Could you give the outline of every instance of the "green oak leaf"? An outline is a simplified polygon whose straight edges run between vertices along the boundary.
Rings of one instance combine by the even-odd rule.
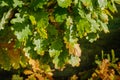
[[[67,17],[67,12],[65,8],[64,8],[59,7],[55,8],[55,13],[54,11],[55,17],[56,22],[58,22],[62,23],[64,20],[65,22],[65,20]]]
[[[14,34],[18,37],[16,38],[20,41],[23,41],[29,38],[27,37],[32,34],[30,28],[29,30],[29,25],[27,25],[24,30],[23,28],[22,31],[15,31]]]
[[[37,10],[39,8],[43,9],[44,7],[44,5],[46,5],[48,1],[49,0],[32,0],[31,5],[29,5],[33,8],[35,9],[33,10]]]
[[[114,1],[109,2],[111,1],[109,1],[107,5],[107,6],[111,12],[115,13],[116,11],[117,13],[117,9],[115,5]]]
[[[50,57],[59,56],[62,51],[62,48],[63,44],[61,40],[62,39],[56,39],[56,40],[52,42],[50,47],[49,52]]]
[[[55,16],[55,20],[58,22],[62,22],[66,19],[67,15],[68,14],[63,14],[59,15],[61,14],[56,14]]]
[[[103,9],[106,8],[107,4],[107,0],[98,0],[99,7]]]
[[[81,19],[77,25],[76,25],[79,37],[82,38],[83,36],[87,36],[85,35],[90,32],[90,26],[91,28],[90,23],[90,22],[85,19]]]
[[[17,18],[13,18],[11,21],[12,24],[18,23],[22,23],[25,19],[24,20],[24,16],[22,17],[21,18],[20,13],[16,13],[15,16]]]
[[[23,4],[25,4],[21,1],[19,0],[13,0],[14,4],[12,5],[15,7],[19,6],[17,7],[22,7]]]
[[[86,37],[87,40],[92,43],[98,39],[99,38],[99,34],[93,33],[89,33]]]
[[[101,27],[101,28],[105,33],[109,33],[109,30],[107,24],[102,22],[103,21],[98,21]]]
[[[0,5],[1,7],[8,6],[9,6],[8,3],[4,2],[6,1],[1,1]]]
[[[59,61],[60,61],[58,56],[56,56],[53,58],[53,62],[55,66],[55,69],[59,69]]]
[[[61,52],[61,50],[49,49],[49,53],[50,57],[59,56]]]
[[[49,24],[48,13],[47,13],[43,11],[39,12],[41,13],[37,13],[37,17],[35,14],[35,18],[37,22],[37,26],[36,29],[39,34],[42,38],[46,38],[47,39],[48,38],[47,29],[45,28],[47,28]],[[41,15],[43,16],[40,16]]]
[[[71,55],[69,62],[69,65],[70,63],[73,67],[81,65],[80,64],[80,58],[76,56]]]
[[[2,17],[0,21],[0,30],[3,29],[4,29],[6,23],[8,23],[8,20],[11,14],[12,10],[13,9],[9,9],[7,13],[5,12]]]
[[[41,39],[34,39],[33,42],[34,46],[35,44],[34,50],[37,51],[37,54],[42,55],[44,55],[43,44],[43,40]]]
[[[46,4],[48,0],[40,0],[36,7],[39,8],[43,8],[43,4],[44,6]]]
[[[92,32],[97,33],[95,32],[100,31],[100,26],[98,22],[94,19],[93,20],[91,14],[87,14],[86,17],[88,21],[90,24],[90,26],[85,28],[86,29],[86,33]]]
[[[63,8],[66,8],[71,5],[72,1],[73,0],[57,0],[59,6]]]

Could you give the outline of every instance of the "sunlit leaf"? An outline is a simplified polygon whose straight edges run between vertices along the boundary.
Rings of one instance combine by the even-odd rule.
[[[2,1],[0,5],[0,6],[4,7],[5,6],[10,6],[4,1]]]
[[[111,3],[109,0],[108,5],[109,10],[113,12],[113,13],[118,11],[117,10],[117,9],[113,0]]]
[[[13,18],[11,21],[12,24],[19,23],[21,23],[25,20],[24,17],[22,17],[21,18],[20,13],[17,13],[15,14],[16,18]]]
[[[15,7],[20,6],[18,7],[22,7],[23,3],[22,1],[18,0],[13,0],[14,4],[12,5]]]
[[[52,71],[56,69],[63,70],[66,66],[67,65],[72,65],[72,67],[78,66],[80,65],[81,57],[81,53],[82,49],[81,45],[83,46],[85,45],[81,43],[82,38],[86,39],[90,42],[93,42],[97,40],[100,36],[101,32],[108,33],[109,31],[108,26],[107,26],[109,19],[109,15],[112,19],[113,12],[117,12],[116,5],[116,3],[120,3],[118,0],[0,0],[0,68],[6,70],[11,70],[16,69],[14,73],[22,73],[23,69],[28,70],[25,73],[27,79],[24,80],[44,80],[48,79],[53,80],[52,77]],[[114,59],[110,62],[115,62],[119,58],[115,58],[114,54],[110,55],[112,56],[108,55],[109,60],[110,59]],[[13,43],[10,47],[12,39],[13,41],[14,39],[14,45]],[[101,68],[103,73],[105,71],[103,69],[105,65]],[[96,69],[96,73],[99,74],[98,72],[100,71]],[[2,43],[6,43],[3,47]],[[73,76],[74,80],[77,76]],[[102,61],[101,62],[97,62],[101,65]],[[19,79],[20,76],[15,76]],[[107,54],[106,57],[107,59]]]
[[[73,21],[71,17],[69,16],[66,21],[67,28],[68,27],[70,27],[73,23]]]
[[[118,4],[120,4],[120,0],[113,0]]]
[[[77,80],[79,78],[75,75],[74,74],[71,78],[70,76],[70,80]]]
[[[95,41],[98,39],[99,39],[99,34],[91,33],[89,33],[86,37],[87,40],[89,40],[89,42],[93,43]]]
[[[80,58],[76,56],[71,55],[69,62],[73,67],[81,65],[80,64]]]
[[[100,15],[100,19],[105,23],[108,23],[108,15],[105,13],[101,13]]]
[[[47,34],[48,36],[46,29],[42,27],[41,28],[37,28],[37,32],[39,33],[42,38],[48,38]]]
[[[50,65],[44,64],[39,67],[44,70],[46,73],[50,73],[52,71]],[[52,72],[51,75],[52,77]]]
[[[66,8],[71,5],[72,0],[57,0],[59,6],[63,8]]]
[[[90,24],[87,20],[81,19],[77,25],[76,25],[78,33],[78,34],[80,37],[81,39],[83,37],[85,33],[90,31]]]
[[[62,14],[56,14],[55,17],[56,21],[59,22],[63,22],[65,20],[66,16],[66,14],[60,15]]]
[[[4,29],[6,23],[8,23],[8,20],[11,15],[12,11],[12,9],[9,9],[7,13],[5,12],[2,17],[0,21],[0,30],[3,29]]]
[[[51,57],[54,56],[59,56],[62,51],[62,49],[61,49],[63,44],[61,40],[62,39],[56,39],[56,40],[52,42],[49,50],[49,53]]]
[[[50,49],[49,51],[50,57],[59,56],[61,52],[60,50]]]
[[[36,25],[36,21],[34,16],[30,15],[32,16],[29,16],[30,22],[31,20],[32,25]]]
[[[48,22],[48,14],[45,12],[40,11],[42,12],[40,13],[35,17],[41,18],[37,20],[36,18],[37,24],[37,25],[36,29],[38,33],[39,33],[42,38],[48,38],[48,36],[46,28],[47,28],[49,23]],[[38,16],[39,14],[44,15],[42,16]]]
[[[78,4],[78,0],[74,0],[74,3],[75,5]]]
[[[98,3],[101,9],[102,7],[102,9],[106,8],[107,4],[107,0],[98,0]]]
[[[43,5],[44,7],[45,3],[46,5],[48,0],[41,0],[39,1],[35,0],[37,1],[32,1],[31,4],[31,8],[32,6],[35,10],[39,8],[44,8]]]
[[[21,32],[19,31],[15,31],[15,33],[14,34],[18,37],[16,38],[20,41],[23,41],[29,38],[27,37],[32,34],[30,28],[29,30],[29,25],[27,25],[24,30],[23,28]]]
[[[83,5],[88,9],[93,10],[92,3],[92,1],[90,0],[81,0]]]
[[[37,51],[37,54],[42,55],[44,55],[43,44],[43,40],[39,39],[34,39],[34,42],[33,43],[35,46],[34,50]]]
[[[107,24],[103,23],[100,21],[100,24],[104,32],[107,33],[109,32],[109,30],[107,26]]]
[[[57,56],[55,56],[53,60],[53,62],[55,66],[54,65],[55,69],[59,69],[59,57]]]

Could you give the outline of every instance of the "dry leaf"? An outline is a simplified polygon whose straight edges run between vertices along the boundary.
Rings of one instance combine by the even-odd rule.
[[[72,75],[74,76],[70,77],[70,80],[78,80],[78,77],[76,75]]]
[[[29,64],[32,65],[32,68],[34,72],[39,71],[40,71],[39,65],[39,61],[37,60],[29,59]]]
[[[82,53],[80,46],[80,44],[75,44],[73,45],[68,42],[66,42],[66,48],[70,49],[69,50],[69,53],[79,57],[81,56],[81,51]]]
[[[74,55],[80,57],[81,55],[81,50],[79,44],[74,44]]]
[[[45,80],[45,78],[40,74],[35,74],[35,76],[37,79],[38,80]]]
[[[52,78],[53,74],[50,72],[46,74],[46,76],[49,80],[53,80],[53,76]]]
[[[24,73],[25,75],[29,75],[34,73],[30,70],[25,70]]]

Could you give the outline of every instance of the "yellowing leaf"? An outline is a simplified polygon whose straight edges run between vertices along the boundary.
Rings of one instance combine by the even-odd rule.
[[[39,33],[42,38],[46,38],[47,40],[48,37],[46,27],[48,26],[48,22],[46,20],[42,19],[39,21],[38,21],[36,29],[38,33]]]
[[[70,54],[73,54],[74,53],[74,49],[72,44],[69,42],[65,42],[66,44],[66,48],[68,49]]]
[[[46,29],[41,27],[42,28],[37,28],[38,33],[39,33],[42,38],[46,38],[47,40],[48,37]]]
[[[113,0],[118,4],[120,4],[120,0]]]
[[[81,55],[81,49],[79,45],[80,44],[74,43],[73,44],[69,42],[64,42],[66,43],[66,47],[69,51],[69,53],[75,55],[73,56],[77,56],[80,57]]]
[[[105,13],[101,13],[100,18],[104,23],[108,23],[108,15]]]
[[[33,73],[33,71],[29,70],[25,70],[24,73],[25,75],[29,75]]]
[[[76,75],[72,75],[74,76],[70,77],[70,80],[78,80],[78,77]]]
[[[32,25],[36,25],[36,21],[34,16],[30,15],[29,18],[32,24]]]
[[[73,23],[73,21],[71,17],[69,16],[66,21],[67,28],[68,27],[70,27]]]
[[[92,5],[91,0],[81,0],[84,6],[86,7],[90,7]]]
[[[33,75],[28,76],[28,78],[24,80],[37,80],[35,76],[35,74],[31,74]]]
[[[9,48],[8,53],[12,67],[15,69],[17,69],[21,66],[19,64],[20,62],[20,51],[18,49],[14,50],[15,49],[10,49]]]

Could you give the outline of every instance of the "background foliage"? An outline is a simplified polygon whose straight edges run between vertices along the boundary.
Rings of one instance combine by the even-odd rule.
[[[34,78],[42,79],[43,77],[43,80],[47,78],[52,79],[52,73],[50,73],[56,69],[63,70],[68,63],[74,67],[80,65],[80,61],[81,51],[79,40],[82,38],[84,38],[91,42],[92,42],[96,41],[99,37],[99,32],[101,32],[108,33],[109,31],[107,24],[108,24],[109,18],[113,18],[112,14],[116,12],[117,12],[116,6],[116,3],[120,4],[120,0],[1,0],[0,3],[0,60],[1,68],[5,70],[17,69],[22,68],[27,68],[27,69],[23,71],[25,75],[28,75],[28,79],[36,79]],[[18,77],[20,76],[16,75],[12,78]]]

